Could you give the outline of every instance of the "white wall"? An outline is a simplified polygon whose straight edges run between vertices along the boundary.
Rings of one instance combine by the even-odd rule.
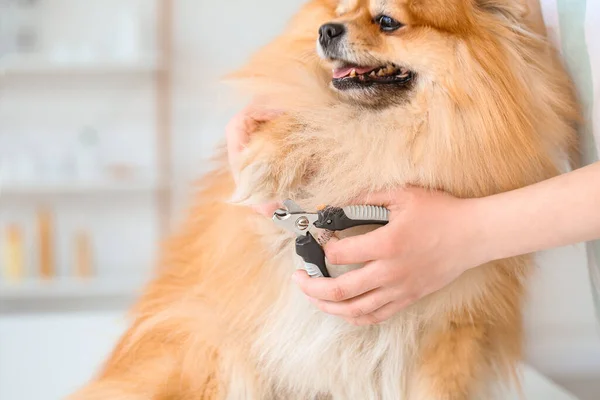
[[[215,80],[244,60],[249,53],[284,26],[287,18],[301,1],[263,0],[257,3],[243,0],[216,1],[178,0],[176,17],[175,142],[173,152],[180,205],[187,200],[187,184],[207,168],[206,160],[213,152],[213,148],[222,137],[224,125],[234,110],[224,99]],[[0,316],[0,400],[19,400],[58,399],[89,378],[124,326],[122,309],[107,313],[93,312],[72,314],[16,315]],[[555,374],[586,372],[599,367],[600,343],[596,330],[583,249],[579,246],[549,252],[543,255],[537,276],[532,285],[532,297],[528,313],[528,358],[543,371]]]
[[[216,2],[188,0],[177,0],[177,11],[175,59],[176,76],[174,81],[176,93],[175,104],[175,129],[177,133],[173,150],[175,169],[180,185],[177,193],[179,202],[188,201],[186,185],[211,166],[206,162],[214,153],[214,148],[223,140],[223,129],[227,121],[239,107],[233,100],[225,86],[219,83],[219,79],[242,64],[252,52],[269,41],[271,37],[283,29],[288,19],[303,1],[299,0],[263,0],[256,2],[233,0]]]
[[[538,268],[531,281],[529,302],[526,313],[527,345],[526,351],[528,361],[547,375],[563,379],[575,376],[586,376],[600,378],[600,331],[594,307],[585,248],[582,244],[544,252],[538,256]]]

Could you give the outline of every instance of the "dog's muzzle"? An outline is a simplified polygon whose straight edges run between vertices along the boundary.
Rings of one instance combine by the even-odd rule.
[[[328,23],[321,26],[319,30],[319,43],[323,51],[326,53],[330,52],[335,49],[338,45],[340,41],[344,36],[346,32],[346,29],[344,25],[336,23]]]

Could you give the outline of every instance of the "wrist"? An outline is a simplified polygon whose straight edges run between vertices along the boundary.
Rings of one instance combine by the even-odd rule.
[[[473,199],[466,199],[462,200],[462,207],[461,218],[469,245],[467,259],[468,262],[467,269],[471,269],[482,265],[500,258],[496,253],[495,255],[496,250],[494,246],[495,240],[493,237],[493,229],[490,229],[490,212],[488,204],[485,198],[475,198]]]

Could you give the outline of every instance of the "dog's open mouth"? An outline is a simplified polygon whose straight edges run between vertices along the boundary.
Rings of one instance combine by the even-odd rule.
[[[389,85],[394,84],[403,86],[410,82],[413,77],[413,73],[405,67],[400,67],[393,64],[377,67],[366,67],[347,64],[333,69],[333,78],[332,83],[335,88],[339,90],[344,90],[365,88],[381,84]]]

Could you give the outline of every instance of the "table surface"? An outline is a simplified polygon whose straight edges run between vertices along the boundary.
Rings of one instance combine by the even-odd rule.
[[[63,313],[28,315],[0,315],[0,385],[0,399],[21,400],[61,400],[91,378],[126,327],[123,312],[101,312]],[[528,366],[524,366],[523,371],[525,400],[578,400]],[[510,395],[506,400],[519,400],[524,399],[515,393]]]

